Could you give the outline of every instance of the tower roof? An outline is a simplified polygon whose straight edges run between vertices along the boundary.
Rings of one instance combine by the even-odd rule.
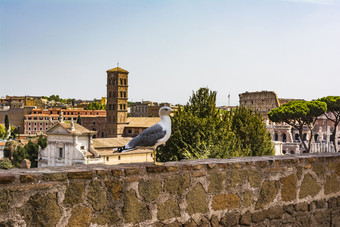
[[[106,71],[109,72],[117,72],[130,73],[128,71],[123,69],[119,67],[115,67],[117,68],[113,68]]]

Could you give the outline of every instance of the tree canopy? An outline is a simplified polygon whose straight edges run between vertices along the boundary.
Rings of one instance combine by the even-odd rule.
[[[267,131],[261,116],[252,112],[244,108],[240,108],[233,112],[220,110],[216,108],[216,91],[211,91],[207,88],[201,88],[196,92],[194,92],[185,106],[180,106],[177,113],[172,119],[172,135],[165,145],[158,148],[157,157],[162,161],[174,161],[184,159],[221,158],[244,156],[267,155],[273,154],[273,148]],[[264,144],[261,147],[260,143]],[[253,138],[248,137],[253,136]]]
[[[6,134],[6,130],[4,126],[0,124],[0,138],[5,138]]]
[[[336,134],[337,127],[340,121],[340,96],[328,96],[318,99],[318,101],[320,101],[325,102],[327,105],[327,112],[333,114],[333,117],[328,115],[327,113],[323,114],[331,121],[335,123],[334,124],[332,135],[334,139],[333,140],[333,144],[336,152],[337,150],[337,146],[335,138]]]
[[[106,109],[106,105],[105,104],[101,104],[96,102],[91,102],[93,103],[89,103],[85,108],[87,110],[104,110]]]
[[[296,101],[291,101],[276,108],[268,112],[268,116],[271,121],[276,122],[284,122],[291,126],[299,131],[300,139],[304,148],[306,152],[310,151],[311,140],[310,138],[308,147],[303,139],[302,140],[303,126],[306,125],[309,129],[311,138],[313,137],[313,132],[314,126],[318,116],[322,115],[327,109],[326,103],[319,101],[312,101],[294,100]]]

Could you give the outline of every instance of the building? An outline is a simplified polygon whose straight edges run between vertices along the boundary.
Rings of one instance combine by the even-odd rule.
[[[177,106],[173,106],[169,103],[160,103],[148,101],[144,101],[140,102],[137,102],[131,103],[130,108],[129,116],[132,117],[158,117],[159,115],[159,109],[164,106],[168,106],[175,110],[177,109]]]
[[[116,137],[121,137],[124,130],[124,126],[128,124],[127,119],[128,82],[128,76],[129,72],[121,68],[117,67],[106,71],[107,73],[107,107],[106,136],[115,138]]]
[[[97,132],[91,131],[76,123],[73,123],[73,120],[69,123],[64,122],[61,114],[58,122],[55,123],[48,128],[46,132],[47,138],[47,146],[45,149],[41,150],[38,159],[38,167],[55,166],[69,166],[77,164],[86,164],[103,163],[102,159],[97,151],[96,151],[93,146],[92,138]]]
[[[273,109],[278,107],[281,105],[294,100],[303,100],[301,99],[287,99],[279,98],[275,92],[271,91],[259,91],[257,92],[246,92],[239,95],[240,101],[240,106],[244,106],[260,113],[263,117],[269,131],[272,136],[272,141],[277,142],[281,141],[282,143],[281,154],[289,154],[302,153],[304,149],[300,140],[298,131],[286,123],[277,123],[271,122],[268,118],[268,112]],[[333,123],[323,115],[317,119],[313,133],[314,134],[313,138],[310,137],[310,132],[308,127],[304,125],[303,132],[303,140],[307,143],[312,140],[311,148],[311,152],[325,152],[334,151],[334,147],[332,144],[333,139],[330,134],[333,130]],[[337,143],[340,144],[339,132],[335,138]]]
[[[96,151],[99,153],[103,160],[103,163],[111,165],[114,164],[128,163],[145,162],[153,162],[153,158],[152,149],[139,149],[131,151],[120,153],[117,152],[113,153],[112,149],[116,148],[121,147],[127,144],[131,139],[131,137],[123,137],[119,138],[107,138],[93,139],[93,145]]]
[[[4,121],[6,115],[8,115],[9,121],[10,124],[18,129],[19,133],[23,134],[25,129],[24,124],[25,115],[30,114],[34,108],[35,107],[26,107],[20,108],[22,107],[18,108],[0,108],[0,124],[4,124],[5,119]]]
[[[72,109],[67,109],[53,108],[45,110],[41,109],[33,109],[30,114],[26,114],[24,117],[24,133],[29,135],[36,134],[44,132],[48,129],[50,124],[57,122],[60,114],[62,112],[65,121],[71,121],[73,118],[73,121],[77,121],[78,116],[82,117],[82,121],[89,122],[83,119],[97,117],[106,118],[106,110],[94,110]],[[88,125],[84,126],[90,130],[94,129]],[[101,133],[105,129],[102,129]]]

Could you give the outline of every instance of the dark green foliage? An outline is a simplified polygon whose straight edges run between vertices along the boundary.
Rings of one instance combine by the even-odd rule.
[[[244,156],[249,155],[263,155],[272,154],[273,149],[268,134],[260,116],[256,115],[252,116],[252,113],[247,110],[243,109],[234,113],[227,111],[221,111],[216,108],[216,92],[211,91],[207,88],[200,88],[197,92],[193,94],[186,106],[179,107],[177,114],[172,119],[172,135],[165,145],[158,148],[157,157],[162,161],[175,161],[183,159],[221,158]],[[236,129],[242,120],[246,122],[250,127],[245,124],[241,129]],[[241,130],[254,130],[253,132],[245,133]],[[254,136],[254,139],[248,138],[250,136]],[[255,143],[263,143],[262,146]],[[242,141],[246,137],[246,142]],[[235,121],[232,121],[236,115]],[[263,133],[266,135],[257,135]],[[252,152],[251,149],[257,149]]]
[[[77,122],[80,126],[81,124],[81,118],[79,114],[78,116],[76,124]]]
[[[6,131],[9,129],[9,119],[7,113],[5,116],[5,119],[4,119]]]
[[[38,139],[38,145],[42,148],[40,149],[44,149],[47,145],[47,137],[43,135],[40,135]]]
[[[21,146],[18,146],[14,152],[13,153],[13,157],[12,162],[14,166],[19,167],[22,161],[25,159],[29,158],[28,154],[27,153],[25,148]]]
[[[233,115],[231,127],[237,138],[240,143],[240,148],[242,152],[242,156],[249,156],[272,155],[273,153],[273,149],[270,135],[268,132],[263,120],[262,116],[258,113],[246,108],[242,107],[236,109]]]
[[[6,131],[4,126],[0,124],[0,138],[5,138],[6,134]]]
[[[53,100],[57,102],[62,102],[63,100],[58,96],[60,95],[51,95],[48,99],[48,101],[52,101]]]
[[[319,101],[304,101],[298,100],[296,101],[291,101],[285,104],[284,104],[279,107],[268,112],[268,116],[271,121],[276,122],[284,122],[290,125],[298,130],[300,138],[304,138],[302,134],[304,125],[308,126],[310,133],[310,137],[313,138],[313,131],[314,127],[317,117],[321,115],[327,111],[327,107],[326,103]],[[304,140],[301,141],[307,153],[310,149],[311,140],[309,140],[308,148]]]
[[[334,122],[333,132],[332,133],[332,137],[335,138],[337,127],[340,121],[340,96],[329,96],[318,99],[318,101],[320,101],[325,102],[327,105],[327,112],[329,112],[333,114],[334,118],[333,118],[329,116],[325,112],[325,116],[331,121]],[[336,141],[337,140],[333,139],[333,144],[336,151],[337,151],[337,146]]]
[[[0,160],[0,169],[10,169],[14,167],[11,162],[8,158],[4,158],[6,159]]]
[[[93,103],[89,103],[85,108],[87,110],[104,110],[106,109],[106,105],[105,104],[103,105],[99,103],[95,102],[91,102]]]
[[[29,157],[29,159],[31,162],[31,167],[37,167],[37,161],[39,149],[39,145],[35,143],[33,143],[30,139],[28,143],[29,144],[26,144],[24,148],[26,151]]]

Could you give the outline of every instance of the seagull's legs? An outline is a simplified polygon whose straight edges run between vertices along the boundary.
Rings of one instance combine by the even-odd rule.
[[[160,163],[156,161],[156,149],[153,149],[153,155],[154,161],[154,165],[164,165],[164,163]]]

